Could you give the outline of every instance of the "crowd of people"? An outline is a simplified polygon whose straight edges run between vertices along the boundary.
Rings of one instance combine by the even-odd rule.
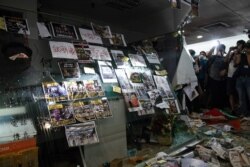
[[[243,116],[250,116],[250,43],[243,40],[237,41],[235,46],[230,47],[228,53],[225,52],[226,48],[225,44],[219,44],[215,47],[206,52],[202,50],[197,56],[194,50],[189,50],[190,54],[194,59],[194,68],[198,81],[198,86],[197,88],[200,95],[198,99],[196,100],[195,105],[199,105],[199,108],[217,108],[222,109],[229,108],[233,114],[240,117]]]

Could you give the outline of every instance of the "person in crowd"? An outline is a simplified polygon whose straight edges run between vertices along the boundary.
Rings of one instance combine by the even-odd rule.
[[[241,54],[237,54],[236,59],[236,63],[237,69],[234,74],[233,76],[236,80],[236,88],[238,93],[239,99],[239,106],[240,104],[239,110],[239,114],[241,114],[243,116],[250,116],[250,74],[250,43],[246,43],[243,51]]]
[[[245,42],[244,40],[240,40],[236,42],[236,47],[230,47],[230,48],[227,55],[226,54],[225,60],[228,65],[227,76],[227,95],[228,93],[230,107],[234,115],[235,113],[236,115],[236,111],[238,107],[238,97],[235,85],[235,81],[233,77],[233,75],[237,68],[235,65],[236,63],[236,56],[240,54],[244,48]]]
[[[198,78],[199,84],[200,86],[202,91],[204,92],[205,90],[205,80],[207,68],[207,60],[206,53],[205,51],[201,51],[199,57],[199,72],[197,76]]]
[[[212,107],[223,108],[227,106],[227,101],[224,99],[227,99],[226,94],[226,82],[227,66],[225,60],[224,53],[225,55],[225,48],[226,48],[224,44],[219,44],[216,49],[217,49],[217,53],[214,55],[210,56],[208,61],[207,64],[208,79],[207,84],[207,88],[209,92],[209,102],[210,107]]]

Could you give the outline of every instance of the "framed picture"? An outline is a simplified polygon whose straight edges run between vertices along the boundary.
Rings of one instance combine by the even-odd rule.
[[[128,54],[129,57],[131,62],[132,66],[137,67],[146,67],[146,63],[142,55],[136,54]]]
[[[74,42],[73,44],[75,48],[78,59],[78,62],[81,63],[90,63],[94,62],[91,56],[91,51],[87,42],[88,41],[83,40],[85,41],[79,42]]]
[[[80,122],[85,122],[89,121],[96,120],[96,115],[92,107],[92,103],[91,105],[90,101],[76,101],[71,105],[73,105],[74,115],[75,119]]]

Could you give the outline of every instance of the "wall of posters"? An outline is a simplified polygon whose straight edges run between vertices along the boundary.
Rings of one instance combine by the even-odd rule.
[[[71,25],[64,24],[52,22],[49,24],[51,24],[52,32],[54,37],[63,38],[74,39],[78,39],[77,32],[76,34],[75,26]]]
[[[68,146],[71,147],[77,146],[86,145],[97,143],[99,142],[98,134],[97,133],[95,123],[93,120],[92,122],[88,122],[84,123],[71,125],[65,126],[65,132],[68,143]]]
[[[100,36],[96,34],[91,30],[80,28],[79,27],[79,31],[82,39],[87,41],[88,43],[103,44],[102,40]]]
[[[53,58],[57,58],[72,59],[78,59],[74,46],[72,43],[64,42],[49,41],[49,43],[52,55]]]

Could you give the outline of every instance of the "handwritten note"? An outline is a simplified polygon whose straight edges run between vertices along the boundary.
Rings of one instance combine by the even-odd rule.
[[[85,29],[81,28],[79,28],[79,31],[82,39],[87,41],[89,43],[103,44],[101,37],[95,34],[94,33],[92,30]]]
[[[54,58],[58,58],[73,59],[78,59],[74,46],[72,43],[63,42],[59,42],[51,41],[49,43],[52,54],[53,59]]]

